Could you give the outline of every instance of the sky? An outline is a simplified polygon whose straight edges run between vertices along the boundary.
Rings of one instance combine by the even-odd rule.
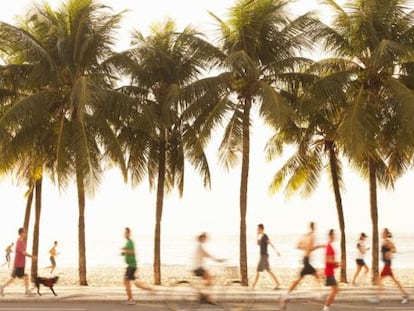
[[[296,196],[286,199],[282,192],[269,196],[268,189],[272,176],[287,158],[288,153],[268,164],[264,158],[264,147],[272,132],[256,118],[252,127],[247,223],[248,233],[254,233],[258,223],[264,223],[266,230],[275,234],[305,232],[308,221],[316,221],[320,229],[326,231],[330,228],[338,228],[338,224],[334,198],[327,175],[322,178],[320,185],[313,195],[306,199]],[[227,172],[217,164],[217,151],[222,133],[218,132],[207,149],[212,175],[212,186],[210,190],[204,189],[200,179],[188,166],[184,194],[181,200],[175,191],[165,198],[162,228],[163,234],[184,233],[192,235],[205,231],[218,235],[222,233],[239,234],[239,196],[240,166]],[[86,218],[87,236],[122,235],[124,226],[131,226],[135,235],[152,234],[154,229],[155,207],[155,191],[151,192],[146,183],[134,188],[124,183],[118,169],[111,169],[105,175],[101,185],[93,197],[86,200]],[[166,17],[171,17],[176,21],[179,29],[190,24],[205,32],[210,32],[216,29],[207,9],[225,19],[225,13],[234,0],[211,0],[205,1],[183,0],[107,0],[103,2],[118,12],[124,9],[130,9],[123,20],[117,48],[122,49],[128,46],[129,39],[128,32],[134,28],[145,33],[151,23],[162,21]],[[77,205],[76,188],[73,184],[64,192],[60,192],[50,181],[46,179],[43,194],[43,214],[41,222],[41,234],[47,244],[65,234],[77,235]],[[380,228],[389,227],[393,232],[413,233],[412,187],[414,176],[412,170],[398,181],[394,191],[378,189],[379,221]],[[347,232],[371,232],[368,184],[352,169],[344,167],[345,191],[343,195]],[[0,221],[0,248],[15,239],[18,227],[22,224],[25,206],[25,186],[17,183],[11,175],[0,179],[1,214]],[[15,17],[27,10],[32,0],[16,0],[1,4],[0,17],[2,21],[13,23]],[[301,0],[292,5],[293,12],[298,13],[317,8],[317,1]],[[51,5],[55,6],[62,1],[50,0]]]

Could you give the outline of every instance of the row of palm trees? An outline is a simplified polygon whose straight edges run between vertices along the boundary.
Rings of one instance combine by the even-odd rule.
[[[126,181],[136,185],[148,178],[151,188],[156,190],[156,215],[154,253],[154,284],[161,284],[161,229],[164,195],[176,187],[183,196],[186,163],[194,167],[208,188],[211,182],[208,160],[204,151],[216,129],[223,126],[224,132],[218,155],[225,168],[231,168],[241,160],[240,199],[240,272],[242,284],[247,285],[246,219],[250,154],[250,127],[255,109],[274,132],[266,147],[267,159],[272,160],[282,153],[284,145],[294,145],[297,150],[275,175],[270,187],[272,192],[285,188],[288,195],[297,192],[308,195],[316,188],[321,173],[325,170],[330,173],[341,232],[341,260],[346,263],[345,227],[341,196],[342,182],[341,159],[346,159],[369,180],[373,243],[372,252],[373,281],[378,277],[378,223],[377,184],[392,187],[394,183],[412,164],[414,145],[414,112],[413,77],[414,27],[413,14],[407,0],[350,0],[343,8],[332,0],[323,1],[333,13],[333,21],[327,26],[314,11],[295,17],[287,10],[288,0],[235,0],[225,21],[210,13],[221,33],[214,43],[190,26],[179,32],[171,19],[152,26],[148,36],[138,31],[132,32],[130,49],[115,53],[116,37],[124,12],[114,13],[106,6],[92,0],[68,0],[56,10],[45,4],[34,9],[15,25],[0,22],[0,50],[3,63],[0,68],[0,149],[1,173],[15,173],[28,187],[25,227],[29,227],[29,217],[33,198],[35,202],[33,254],[37,255],[43,178],[48,175],[63,190],[72,181],[76,182],[78,199],[79,283],[87,286],[85,239],[85,195],[93,192],[109,164],[120,168]],[[325,58],[316,61],[304,56],[316,47]],[[347,282],[346,264],[341,269],[341,281]],[[32,273],[37,274],[37,266],[33,264]]]

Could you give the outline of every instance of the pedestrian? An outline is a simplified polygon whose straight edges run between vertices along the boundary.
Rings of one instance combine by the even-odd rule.
[[[336,261],[335,255],[335,251],[332,245],[336,238],[335,233],[333,229],[330,229],[328,236],[329,238],[327,246],[326,244],[325,263],[325,268],[326,286],[332,287],[331,288],[330,292],[327,297],[322,311],[331,311],[330,307],[334,300],[339,290],[337,282],[335,278],[335,269],[340,266],[340,262]]]
[[[259,245],[260,253],[260,258],[257,266],[257,270],[255,278],[252,287],[255,288],[260,276],[260,272],[266,271],[271,277],[275,285],[274,289],[279,289],[280,283],[277,278],[275,274],[271,271],[269,263],[268,244],[274,249],[278,256],[280,256],[280,254],[276,248],[270,240],[268,236],[264,231],[264,224],[259,224],[257,228],[257,244]]]
[[[318,273],[315,268],[311,265],[310,261],[310,257],[313,251],[326,246],[321,244],[317,245],[315,242],[315,223],[310,221],[309,228],[309,232],[302,236],[298,244],[297,248],[303,251],[303,267],[300,272],[298,278],[293,281],[291,285],[290,285],[286,294],[282,295],[280,303],[282,310],[286,309],[286,304],[292,291],[298,286],[301,281],[306,275],[310,275],[314,277],[320,286],[320,278]]]
[[[13,241],[11,244],[6,247],[5,252],[5,256],[6,262],[1,266],[7,265],[9,269],[10,268],[11,258],[11,254],[13,251],[13,249],[12,249],[14,245]]]
[[[4,291],[5,287],[9,286],[16,278],[23,279],[25,288],[25,294],[30,296],[31,292],[29,289],[29,278],[25,271],[25,265],[26,261],[25,258],[28,257],[32,258],[32,260],[36,260],[36,256],[32,256],[32,255],[26,252],[26,232],[24,228],[19,228],[18,233],[19,237],[16,243],[15,251],[15,255],[12,274],[10,279],[5,282],[0,288],[0,296],[4,296]]]
[[[141,282],[136,278],[137,264],[134,243],[131,238],[131,232],[130,228],[126,227],[124,232],[124,236],[126,240],[126,244],[122,249],[122,253],[120,253],[124,256],[127,266],[126,271],[124,277],[124,283],[127,295],[127,300],[124,304],[132,305],[137,304],[133,298],[131,286],[131,282],[134,282],[137,287],[143,289],[153,291],[152,287],[151,287]]]
[[[365,255],[368,250],[370,249],[366,247],[365,239],[366,241],[367,236],[366,234],[362,232],[357,243],[358,256],[357,256],[356,260],[356,264],[357,268],[355,273],[353,277],[352,284],[354,287],[356,284],[356,280],[363,267],[365,271],[365,275],[367,275],[369,271],[369,269],[365,261]]]
[[[205,259],[209,259],[213,260],[217,262],[224,262],[224,259],[217,258],[207,251],[205,245],[208,239],[208,235],[204,232],[197,237],[197,241],[198,243],[194,254],[193,263],[193,271],[194,275],[203,279],[205,286],[212,286],[214,281],[214,276],[206,267],[205,263]],[[200,297],[202,301],[212,304],[216,304],[215,303],[214,299],[210,297],[211,296],[203,292]]]
[[[58,242],[56,241],[55,240],[52,247],[49,251],[50,257],[49,257],[51,264],[52,265],[46,268],[50,269],[50,272],[52,275],[56,267],[56,260],[55,258],[58,254],[57,250]]]
[[[392,239],[392,235],[389,229],[385,228],[382,233],[382,239],[381,254],[384,265],[379,278],[377,282],[378,287],[378,291],[377,296],[372,302],[380,302],[380,294],[383,289],[383,279],[389,276],[396,285],[402,294],[402,298],[401,303],[405,304],[409,302],[409,296],[398,280],[393,273],[391,265],[392,261],[392,255],[397,252],[396,247]]]

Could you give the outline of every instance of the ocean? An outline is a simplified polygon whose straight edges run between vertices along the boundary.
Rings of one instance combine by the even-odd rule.
[[[87,236],[87,266],[92,267],[106,266],[110,267],[123,266],[124,262],[120,251],[124,243],[122,236],[112,236],[102,234],[95,236]],[[161,260],[163,265],[177,265],[190,266],[192,261],[192,255],[196,245],[196,237],[183,234],[171,234],[161,238]],[[301,251],[296,248],[300,235],[291,234],[281,235],[268,234],[270,239],[282,256],[278,256],[270,247],[269,250],[271,266],[275,269],[279,268],[299,268],[302,264]],[[225,266],[238,266],[239,258],[239,238],[237,234],[212,234],[206,245],[211,254],[217,257],[226,259]],[[394,257],[394,268],[414,268],[414,234],[394,234],[394,241],[397,248],[397,252]],[[76,267],[78,263],[77,237],[67,235],[62,237],[59,241],[57,261],[57,265],[63,267]],[[133,236],[139,265],[152,265],[153,259],[153,235]],[[255,267],[257,263],[259,250],[256,241],[256,235],[249,235],[247,244],[248,266]],[[347,256],[348,266],[352,268],[357,253],[356,246],[358,235],[354,234],[347,234]],[[39,251],[39,266],[49,265],[48,247],[42,242]],[[312,260],[315,267],[323,267],[323,249],[315,251]],[[369,250],[365,260],[369,265],[372,258]],[[317,236],[317,243],[323,243],[327,240]],[[339,254],[339,240],[335,245]],[[370,247],[370,242],[368,237],[366,246]]]

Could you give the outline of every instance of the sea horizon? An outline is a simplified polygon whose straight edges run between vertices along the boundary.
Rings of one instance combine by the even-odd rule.
[[[120,236],[115,237],[110,235],[102,234],[97,236],[86,236],[86,258],[88,267],[116,267],[124,265],[121,249],[126,241]],[[176,233],[161,237],[161,265],[186,266],[191,268],[193,252],[196,246],[196,240],[194,236],[181,233]],[[273,268],[299,268],[302,264],[302,253],[296,246],[301,234],[278,234],[268,233],[269,237],[280,253],[280,258],[273,249],[269,246],[270,263]],[[239,266],[239,234],[212,234],[206,248],[216,257],[226,259],[225,266]],[[414,263],[412,259],[414,255],[412,244],[414,233],[396,233],[393,240],[398,248],[393,260],[395,268],[414,268]],[[77,236],[67,234],[62,236],[58,242],[58,250],[59,254],[56,258],[58,267],[77,267],[78,259]],[[153,265],[153,234],[142,234],[133,237],[139,266]],[[348,268],[354,266],[357,253],[356,244],[359,234],[348,233],[346,242]],[[255,234],[247,234],[247,255],[249,267],[256,267],[259,249],[255,241]],[[48,251],[50,246],[41,241],[39,248],[38,262],[40,267],[49,266],[49,261]],[[315,267],[323,267],[324,250],[316,250],[311,258]],[[317,243],[326,243],[320,234],[316,236]],[[371,262],[371,252],[367,251],[366,259],[369,266]],[[334,244],[339,257],[340,247],[339,240]],[[29,240],[27,251],[31,252],[31,244]],[[369,237],[367,243],[370,248]],[[208,264],[215,265],[212,261]]]

